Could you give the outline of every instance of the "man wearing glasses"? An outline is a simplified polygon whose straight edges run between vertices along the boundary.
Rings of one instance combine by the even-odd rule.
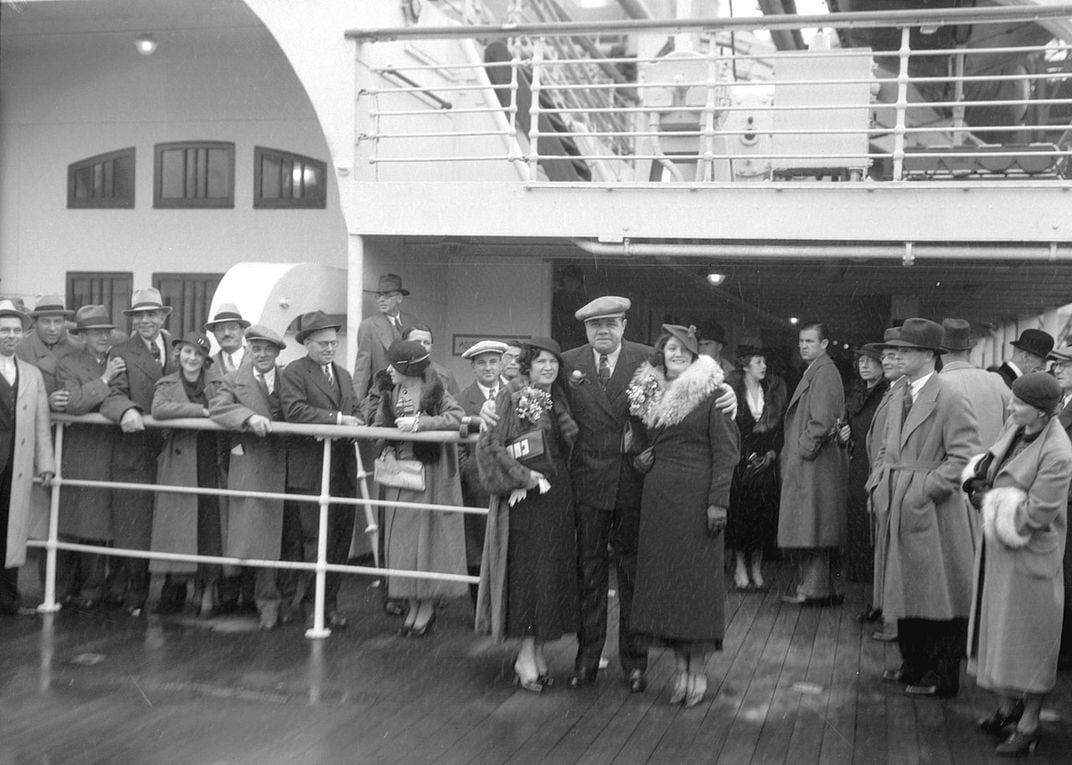
[[[358,402],[365,399],[375,372],[388,368],[387,349],[395,340],[402,339],[403,329],[419,324],[419,319],[412,314],[401,311],[401,304],[410,291],[403,288],[401,277],[395,274],[388,273],[379,278],[377,289],[364,291],[376,295],[377,313],[362,320],[357,330],[357,352],[353,380]]]

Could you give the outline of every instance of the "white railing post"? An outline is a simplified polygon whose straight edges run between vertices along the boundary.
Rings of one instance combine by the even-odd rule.
[[[906,26],[901,29],[901,44],[898,52],[899,60],[899,68],[897,80],[896,120],[893,133],[894,139],[892,179],[896,181],[902,179],[905,148],[906,115],[908,104],[907,94],[909,81],[910,35],[910,27]]]
[[[58,525],[58,518],[62,477],[62,457],[64,422],[55,423],[54,452],[55,475],[50,490],[50,501],[48,531],[48,537],[46,545],[46,555],[43,602],[35,609],[40,613],[52,613],[60,610],[60,606],[56,601],[56,584]]]
[[[315,577],[314,620],[312,628],[306,630],[305,637],[312,639],[319,639],[329,637],[332,631],[324,626],[324,621],[328,533],[328,516],[330,504],[330,489],[332,438],[324,437],[324,445],[321,484],[321,491],[319,499],[319,515]]]
[[[703,171],[697,175],[704,182],[711,182],[714,176],[715,111],[717,103],[716,94],[719,75],[717,57],[717,48],[712,37],[707,54],[707,68],[706,97],[704,111],[701,167]]]
[[[531,179],[535,180],[538,176],[538,164],[539,160],[538,141],[540,133],[539,126],[541,83],[541,66],[543,58],[544,41],[542,37],[536,39],[532,64],[532,80],[531,84],[529,142],[528,162]]]

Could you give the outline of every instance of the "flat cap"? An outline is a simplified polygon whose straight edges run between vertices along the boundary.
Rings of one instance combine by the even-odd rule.
[[[275,345],[280,351],[285,350],[286,346],[285,340],[275,331],[264,325],[257,324],[249,327],[245,334],[246,342],[251,343],[254,341],[263,341]]]
[[[602,296],[595,299],[576,311],[575,318],[581,321],[586,321],[594,319],[624,316],[631,306],[631,302],[628,298],[616,296]]]
[[[507,345],[499,341],[491,340],[481,340],[462,353],[462,357],[468,360],[471,360],[480,355],[488,353],[493,353],[501,356],[507,349]]]

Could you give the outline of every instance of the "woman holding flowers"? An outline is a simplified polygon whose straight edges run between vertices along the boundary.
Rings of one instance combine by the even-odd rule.
[[[632,413],[645,425],[649,447],[636,458],[638,470],[646,471],[642,499],[636,584],[631,622],[634,629],[673,649],[677,672],[669,703],[694,706],[703,701],[707,689],[706,662],[710,650],[720,650],[724,631],[724,604],[723,537],[733,471],[739,459],[738,432],[733,420],[719,410],[715,403],[723,378],[721,366],[711,358],[699,355],[695,328],[666,324],[650,360],[639,367],[628,390]]]
[[[569,470],[569,456],[577,431],[559,376],[562,367],[560,345],[550,338],[533,338],[525,343],[519,360],[521,374],[501,389],[496,401],[497,424],[481,436],[476,452],[480,476],[492,497],[488,520],[477,607],[476,629],[498,639],[515,638],[521,641],[514,668],[520,686],[537,693],[552,682],[543,649],[544,644],[576,631],[578,624],[578,598],[573,490]]]

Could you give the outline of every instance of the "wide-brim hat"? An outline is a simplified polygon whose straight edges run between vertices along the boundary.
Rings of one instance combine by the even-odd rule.
[[[328,329],[333,329],[337,330],[341,329],[342,323],[330,320],[323,311],[318,310],[302,314],[298,320],[298,329],[295,336],[298,343],[304,343],[309,335],[321,330]]]
[[[942,320],[943,336],[943,348],[948,352],[955,352],[966,351],[972,348],[970,323],[961,319],[947,318]]]
[[[889,327],[884,330],[883,338],[883,342],[878,345],[882,348],[892,347],[889,345],[890,341],[899,339],[901,330],[899,326]]]
[[[402,287],[402,278],[398,274],[389,273],[379,276],[377,290],[363,290],[364,292],[376,294],[382,294],[392,292],[399,292],[402,296],[407,296],[411,293]]]
[[[507,345],[499,341],[491,340],[483,340],[476,343],[461,354],[464,359],[471,360],[483,354],[495,354],[501,356],[507,349]]]
[[[251,343],[254,341],[263,341],[274,345],[281,351],[286,349],[286,342],[280,334],[269,328],[263,325],[258,324],[249,326],[245,334],[247,343]]]
[[[169,315],[172,311],[172,307],[163,304],[160,291],[154,288],[145,288],[147,289],[136,290],[133,294],[131,307],[122,311],[124,315],[131,315],[136,312],[158,310],[163,311],[165,315]]]
[[[1019,337],[1016,341],[1012,341],[1011,345],[1024,351],[1044,359],[1053,349],[1055,341],[1053,337],[1048,333],[1044,331],[1036,329],[1026,329],[1021,332]]]
[[[534,349],[538,351],[546,351],[552,354],[558,361],[561,366],[562,362],[562,353],[560,344],[552,338],[538,336],[527,339],[522,342],[523,349]]]
[[[89,304],[81,307],[75,312],[75,326],[69,330],[72,334],[77,334],[85,330],[94,329],[115,329],[115,325],[104,305]]]
[[[900,329],[899,337],[884,343],[888,347],[930,350],[940,354],[945,352],[943,345],[943,330],[941,325],[933,321],[922,318],[910,318],[905,320]]]
[[[1066,345],[1056,348],[1048,354],[1047,359],[1049,360],[1061,362],[1072,362],[1072,345]]]
[[[207,337],[203,332],[195,331],[188,331],[180,338],[176,338],[171,341],[172,348],[178,348],[184,345],[188,345],[192,347],[202,356],[205,361],[206,366],[212,364],[211,353],[211,345]]]
[[[252,324],[242,317],[236,305],[232,303],[224,303],[219,306],[216,313],[211,320],[205,323],[204,327],[207,331],[211,331],[212,327],[218,324],[233,322],[237,322],[242,328],[249,328]]]
[[[617,296],[601,296],[583,306],[575,312],[575,319],[582,321],[586,321],[603,318],[613,318],[622,317],[631,308],[631,302],[628,298]]]
[[[1015,380],[1012,385],[1012,394],[1021,401],[1048,414],[1053,412],[1062,399],[1062,389],[1056,379],[1051,375],[1045,372],[1034,372],[1023,375]]]
[[[431,363],[429,351],[419,342],[411,340],[395,340],[387,350],[387,358],[391,366],[400,374],[415,377],[420,376]]]
[[[866,343],[857,350],[857,355],[867,357],[881,363],[881,356],[884,346],[878,343]]]
[[[8,316],[17,318],[22,322],[23,331],[28,330],[32,325],[32,320],[29,315],[19,310],[11,300],[0,300],[0,318]]]
[[[58,315],[69,317],[74,315],[75,311],[66,308],[63,298],[57,294],[50,294],[46,295],[42,295],[33,311],[29,313],[29,317],[36,318],[43,316]]]
[[[667,324],[662,324],[661,327],[664,332],[675,338],[695,356],[699,356],[699,343],[695,326],[691,325],[687,327],[681,325]]]

